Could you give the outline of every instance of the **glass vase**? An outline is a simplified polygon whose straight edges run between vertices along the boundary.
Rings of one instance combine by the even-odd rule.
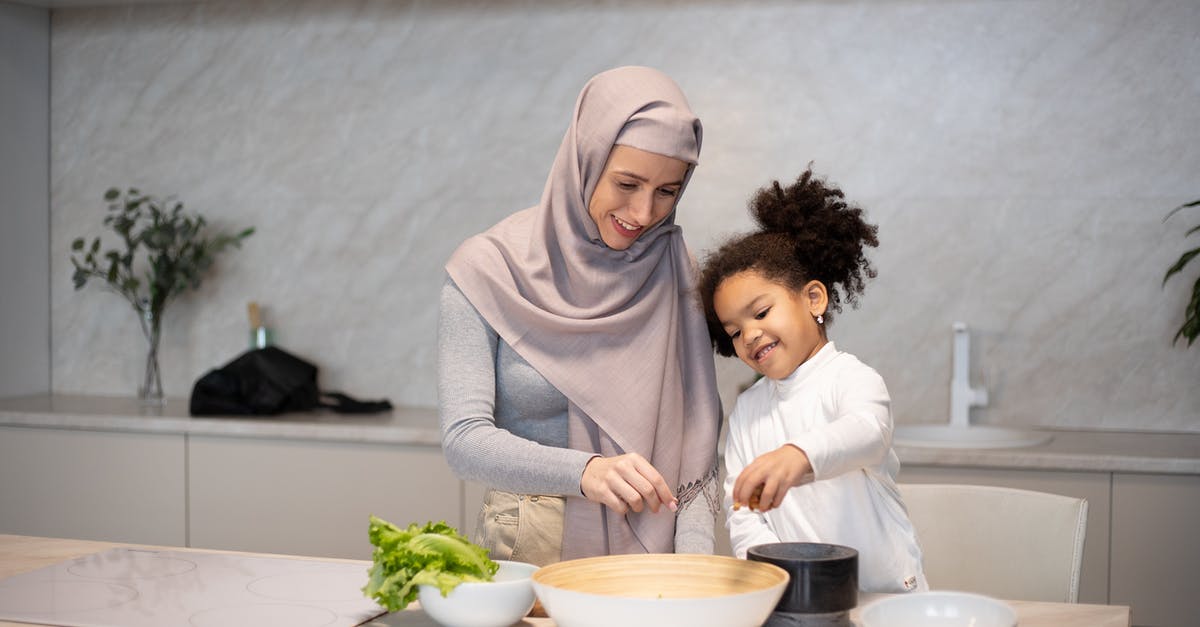
[[[158,352],[161,334],[161,312],[156,312],[147,303],[143,303],[140,307],[142,331],[148,343],[143,380],[138,390],[138,397],[142,403],[150,405],[161,405],[164,400],[158,356]]]

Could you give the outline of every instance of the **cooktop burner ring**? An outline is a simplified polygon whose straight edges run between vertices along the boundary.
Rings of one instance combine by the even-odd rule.
[[[362,573],[348,572],[344,569],[310,568],[304,570],[274,574],[256,579],[246,584],[246,591],[263,598],[279,601],[314,602],[360,602],[364,597],[361,589],[367,577],[366,569]]]
[[[92,580],[118,581],[148,579],[175,576],[194,571],[197,567],[196,562],[183,558],[163,555],[158,552],[129,549],[119,553],[99,553],[76,559],[67,567],[67,573]]]

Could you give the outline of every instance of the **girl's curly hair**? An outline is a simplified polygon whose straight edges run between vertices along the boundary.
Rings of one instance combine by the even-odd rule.
[[[841,312],[842,297],[856,308],[867,279],[876,277],[876,272],[864,254],[864,247],[878,247],[877,226],[867,223],[862,208],[847,204],[842,191],[814,177],[810,166],[793,184],[785,188],[777,181],[758,190],[750,202],[750,209],[759,227],[757,231],[732,238],[705,259],[698,284],[698,288],[714,348],[722,357],[735,355],[733,344],[714,311],[713,295],[723,280],[740,272],[754,271],[797,292],[812,279],[824,284],[828,292],[829,310]],[[827,325],[831,320],[831,314],[823,314]]]

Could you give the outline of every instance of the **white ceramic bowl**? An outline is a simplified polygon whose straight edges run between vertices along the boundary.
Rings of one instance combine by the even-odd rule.
[[[722,627],[759,627],[770,616],[788,581],[788,574],[778,566],[723,556],[675,554],[605,556],[566,561],[541,568],[533,576],[534,589],[547,613],[559,627],[606,627],[640,625],[660,627],[694,627],[698,625],[718,625]]]
[[[927,592],[903,594],[874,601],[863,608],[860,617],[861,627],[1014,627],[1018,624],[1015,611],[1008,605],[998,600],[978,594],[946,591]]]
[[[531,609],[535,600],[530,578],[539,567],[527,563],[497,560],[499,568],[492,582],[463,583],[454,588],[448,596],[444,597],[436,586],[423,585],[419,587],[418,599],[421,607],[434,621],[445,627],[507,627],[520,621]]]

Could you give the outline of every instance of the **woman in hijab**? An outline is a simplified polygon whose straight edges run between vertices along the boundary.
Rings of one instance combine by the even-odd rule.
[[[464,242],[448,261],[439,320],[439,406],[445,456],[459,477],[489,486],[473,540],[497,558],[541,564],[594,555],[653,552],[712,553],[714,517],[720,506],[715,453],[721,414],[705,320],[692,291],[697,271],[674,219],[676,206],[699,159],[702,128],[676,83],[659,71],[643,67],[622,67],[598,74],[583,87],[539,204],[514,214]]]

